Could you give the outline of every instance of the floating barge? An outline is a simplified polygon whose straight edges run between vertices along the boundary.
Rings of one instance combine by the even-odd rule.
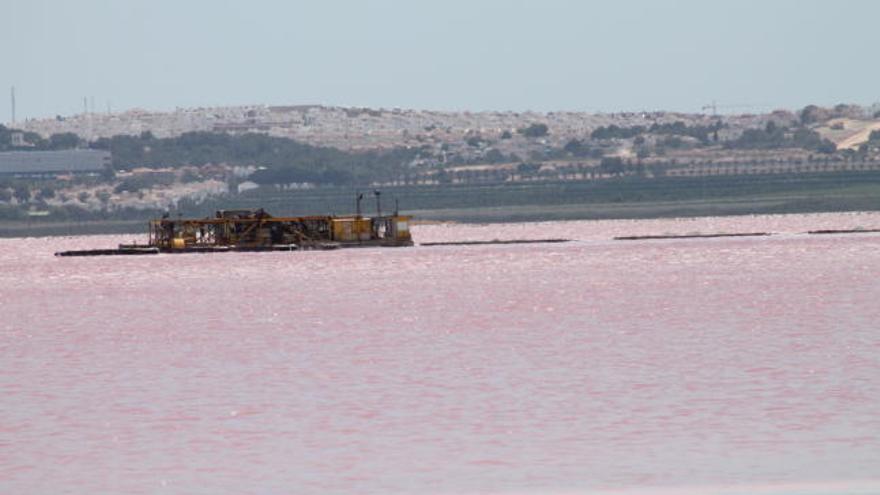
[[[409,229],[410,217],[397,214],[372,217],[358,215],[342,217],[331,216],[273,217],[262,209],[254,210],[222,210],[217,212],[213,218],[195,219],[172,219],[167,217],[151,220],[149,224],[149,239],[147,244],[120,244],[117,249],[100,249],[57,252],[55,256],[143,255],[165,253],[211,253],[237,251],[289,251],[318,249],[322,250],[355,247],[388,247],[413,246],[413,241]]]

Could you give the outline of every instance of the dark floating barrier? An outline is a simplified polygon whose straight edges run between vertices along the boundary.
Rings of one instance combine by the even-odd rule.
[[[190,246],[179,249],[162,251],[159,247],[149,246],[127,246],[123,245],[116,249],[97,249],[56,252],[54,256],[99,256],[122,255],[142,255],[159,254],[163,252],[173,254],[198,253],[252,252],[283,251],[316,250],[333,250],[342,247],[337,243],[328,243],[317,243],[304,246],[293,244],[286,244],[259,246]]]
[[[674,235],[656,235],[634,236],[624,236],[614,237],[614,240],[649,240],[672,239],[708,238],[735,237],[745,237],[768,236],[773,235],[772,233],[764,232],[757,232],[755,233],[729,233],[707,234],[696,234]]]
[[[419,243],[419,246],[451,246],[474,245],[488,245],[511,244],[525,244],[548,243],[559,243],[570,242],[570,239],[538,239],[534,240],[528,239],[524,239],[520,240],[502,240],[480,241],[460,241],[438,242],[431,242]]]
[[[76,250],[57,252],[56,251],[55,256],[98,256],[121,255],[148,255],[159,254],[160,250],[156,247],[121,247],[117,249],[102,249],[80,250]]]
[[[880,229],[844,229],[840,230],[830,229],[820,230],[808,231],[808,234],[816,235],[837,234],[860,233],[875,233],[880,232]]]

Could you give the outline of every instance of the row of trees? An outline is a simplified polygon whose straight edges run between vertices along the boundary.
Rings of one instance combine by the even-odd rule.
[[[16,221],[29,220],[36,222],[45,221],[81,221],[104,220],[142,220],[148,218],[155,218],[161,214],[162,210],[143,210],[131,208],[115,208],[110,204],[103,210],[89,210],[76,205],[69,204],[58,206],[41,205],[40,209],[50,212],[46,217],[30,217],[26,209],[14,205],[0,204],[0,220]]]
[[[694,138],[705,144],[718,141],[718,131],[725,127],[720,120],[710,125],[697,125],[689,126],[680,120],[673,123],[655,123],[650,126],[640,126],[622,127],[615,125],[604,126],[596,128],[591,134],[591,138],[596,140],[617,139],[630,139],[649,134],[665,136],[685,136]]]
[[[225,133],[193,132],[170,138],[157,138],[148,131],[138,136],[117,136],[99,139],[91,144],[92,148],[110,150],[113,155],[113,166],[117,169],[139,166],[155,168],[224,163],[231,165],[258,165],[263,167],[250,178],[258,183],[269,184],[307,182],[340,185],[362,182],[381,181],[400,174],[423,150],[416,148],[397,148],[387,151],[349,152],[333,148],[308,145],[286,138],[274,137],[263,134],[230,135]]]
[[[831,141],[824,139],[816,132],[805,127],[797,127],[793,129],[776,125],[773,121],[769,121],[763,129],[747,129],[735,140],[725,142],[725,147],[731,149],[767,149],[798,148],[827,154],[836,151],[836,147]]]
[[[708,126],[700,125],[689,126],[680,121],[673,123],[655,124],[648,126],[621,127],[612,125],[595,129],[591,134],[591,138],[595,140],[622,139],[633,139],[635,145],[640,146],[645,143],[645,135],[664,136],[656,142],[660,147],[674,149],[686,146],[683,137],[695,138],[702,146],[719,142],[718,131],[725,127],[720,121]],[[770,120],[764,128],[747,129],[736,139],[723,142],[726,149],[770,149],[797,148],[824,153],[832,153],[837,149],[831,141],[822,138],[816,131],[803,126],[791,128],[780,126]],[[586,156],[583,152],[585,148],[583,142],[570,142],[565,148],[575,156]]]
[[[71,199],[63,189],[68,185],[66,181],[26,178],[13,178],[5,177],[0,179],[0,203],[9,203],[14,199],[18,204],[44,203],[52,198]],[[80,202],[85,203],[92,195],[88,192],[82,191],[75,196]],[[96,192],[96,197],[103,202],[109,200],[110,195],[105,190],[102,194]]]
[[[254,175],[253,180],[262,183],[278,183],[309,182],[329,184],[346,184],[356,181],[380,180],[397,174],[423,152],[417,148],[397,148],[389,151],[349,152],[334,148],[313,146],[288,139],[259,134],[232,135],[224,133],[192,132],[171,138],[157,138],[149,131],[136,136],[120,135],[109,138],[101,138],[88,144],[74,133],[53,134],[47,140],[32,132],[23,132],[26,147],[18,148],[12,146],[12,134],[19,131],[0,125],[0,151],[21,150],[57,150],[74,148],[87,145],[91,148],[111,151],[113,158],[112,169],[119,170],[135,167],[179,167],[187,165],[199,166],[211,163],[224,163],[232,165],[259,165],[265,168]]]
[[[78,135],[71,133],[52,134],[48,139],[42,138],[39,134],[32,132],[23,132],[0,125],[0,151],[11,151],[20,149],[31,150],[58,150],[75,148],[79,146],[82,142]],[[13,146],[12,134],[19,132],[23,134],[24,141],[28,145],[23,148],[18,148]]]
[[[816,105],[807,105],[797,114],[802,125],[808,125],[816,123],[820,123],[835,118],[861,118],[865,115],[863,108],[857,105],[839,104],[830,108],[820,107]],[[879,117],[874,114],[874,118]]]

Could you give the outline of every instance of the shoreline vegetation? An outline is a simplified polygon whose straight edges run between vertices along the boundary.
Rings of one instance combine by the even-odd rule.
[[[572,220],[633,219],[859,211],[880,211],[880,171],[847,171],[810,174],[639,178],[623,178],[606,181],[556,181],[521,184],[479,184],[386,187],[382,189],[383,211],[392,211],[396,198],[402,213],[414,216],[417,222],[497,223]],[[346,215],[354,213],[355,191],[349,187],[329,187],[307,190],[261,190],[228,197],[219,197],[172,212],[183,217],[207,217],[220,209],[263,208],[274,216],[292,216],[316,214]],[[158,216],[159,211],[144,211],[141,216],[92,220],[55,221],[48,219],[8,220],[0,221],[0,237],[22,237],[106,234],[139,234],[146,231],[147,221]],[[362,209],[367,216],[375,212],[376,204],[371,198],[363,200]]]

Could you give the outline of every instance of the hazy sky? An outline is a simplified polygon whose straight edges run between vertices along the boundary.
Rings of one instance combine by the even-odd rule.
[[[4,61],[0,66],[0,121],[10,120],[9,87],[16,86],[18,119],[82,112],[84,96],[93,99],[95,110],[149,109],[258,103],[305,104],[469,110],[581,110],[608,111],[654,109],[696,111],[714,99],[725,112],[847,102],[870,104],[880,99],[880,1],[735,0],[729,1],[443,0],[192,1],[0,0],[0,40]]]

